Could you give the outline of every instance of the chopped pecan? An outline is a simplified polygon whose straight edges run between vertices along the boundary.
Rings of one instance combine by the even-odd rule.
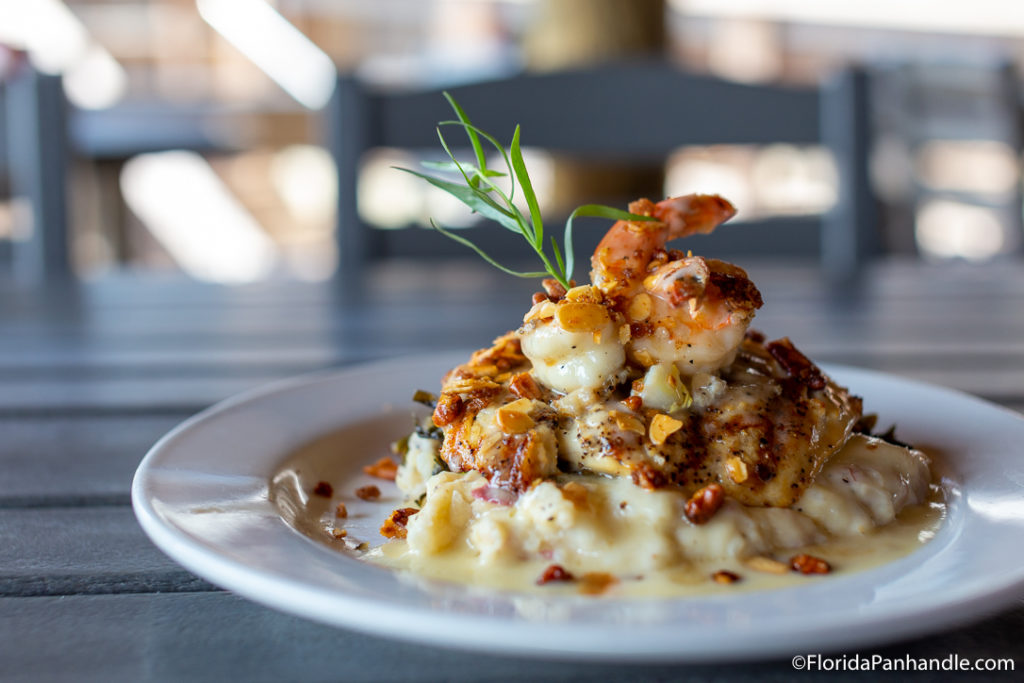
[[[829,563],[823,559],[807,554],[799,554],[794,556],[790,560],[790,567],[795,571],[805,574],[825,574],[830,573],[831,567]]]
[[[613,585],[617,583],[618,579],[613,575],[603,572],[588,572],[582,576],[580,588],[580,593],[593,595],[597,595],[603,593]]]
[[[509,383],[509,390],[515,395],[520,398],[530,399],[534,400],[540,398],[542,394],[542,390],[531,374],[527,372],[522,372],[512,376]]]
[[[655,327],[649,322],[630,322],[630,333],[632,338],[638,338],[652,335]]]
[[[378,487],[374,485],[369,485],[356,489],[355,494],[358,498],[368,501],[378,499],[381,493]]]
[[[654,490],[666,486],[668,482],[666,475],[660,470],[655,468],[647,463],[641,463],[632,471],[631,476],[634,484],[648,490]]]
[[[557,301],[563,298],[567,292],[563,285],[553,278],[545,278],[542,282],[542,286],[550,299],[553,301]]]
[[[333,488],[330,483],[323,481],[319,481],[315,486],[313,490],[313,494],[323,497],[330,498],[333,494]]]
[[[736,266],[712,258],[709,262],[712,266],[709,275],[709,283],[718,289],[722,297],[728,301],[733,306],[741,309],[752,310],[761,308],[763,304],[763,299],[758,289],[748,277],[744,270]]]
[[[574,576],[558,564],[552,564],[547,567],[542,574],[536,581],[537,585],[543,585],[552,582],[568,582],[574,580]]]
[[[729,584],[736,583],[742,579],[739,575],[727,570],[719,570],[712,574],[712,578],[716,583],[725,584]]]
[[[706,523],[711,519],[721,506],[724,500],[724,490],[720,484],[709,484],[696,491],[687,502],[685,508],[685,515],[690,522],[698,525]]]
[[[631,410],[635,412],[639,411],[643,405],[642,401],[642,397],[638,395],[632,395],[622,401],[623,404]]]
[[[535,292],[532,296],[531,300],[533,305],[535,305],[545,301],[549,301],[548,297],[545,293],[541,292]]]
[[[432,419],[435,426],[442,427],[449,425],[455,421],[462,415],[464,408],[464,404],[462,399],[457,393],[445,393],[440,394]]]
[[[347,508],[344,503],[339,502],[336,507],[335,512],[335,516],[338,518],[347,518],[348,514]]]
[[[398,463],[389,457],[383,457],[372,465],[364,466],[363,471],[367,474],[374,477],[394,481],[397,475]]]
[[[420,511],[415,508],[400,508],[393,511],[389,517],[385,520],[379,530],[381,535],[387,538],[405,538],[407,534],[407,523],[410,517]]]
[[[813,390],[823,389],[826,385],[825,377],[817,366],[794,346],[787,336],[769,343],[764,346],[779,363],[788,375]]]

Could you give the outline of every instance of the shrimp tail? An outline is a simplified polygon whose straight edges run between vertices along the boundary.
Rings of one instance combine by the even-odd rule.
[[[695,194],[666,199],[653,205],[651,215],[667,226],[667,241],[695,234],[709,234],[719,225],[736,215],[736,209],[732,204],[718,195],[707,195]]]

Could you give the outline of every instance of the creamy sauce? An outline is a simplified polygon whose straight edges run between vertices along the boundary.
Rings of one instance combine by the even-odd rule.
[[[836,538],[824,543],[776,552],[772,556],[785,563],[796,554],[807,553],[826,560],[833,567],[829,575],[804,575],[794,571],[778,574],[753,569],[741,561],[729,560],[692,561],[634,576],[620,576],[601,593],[616,597],[681,597],[741,591],[766,590],[801,585],[872,568],[909,555],[933,538],[945,519],[946,505],[940,486],[932,485],[927,502],[906,507],[894,522],[864,535]],[[406,541],[387,542],[367,553],[367,559],[384,566],[432,579],[509,591],[565,595],[586,592],[586,582],[553,582],[538,586],[537,580],[552,562],[544,560],[527,560],[515,562],[480,564],[476,550],[464,545],[431,555],[410,553]],[[739,575],[740,580],[731,584],[719,584],[710,577],[721,569]]]
[[[358,457],[347,453],[353,444],[381,442],[381,433],[400,436],[409,424],[405,418],[384,417],[380,420],[328,434],[295,451],[272,478],[269,495],[285,522],[301,534],[335,549],[417,577],[539,595],[573,595],[601,585],[583,582],[535,584],[551,561],[542,559],[480,564],[476,551],[466,544],[428,555],[408,552],[406,541],[385,541],[376,530],[391,511],[406,504],[394,483],[363,475],[361,465],[371,463],[386,453],[385,449]],[[945,519],[946,505],[942,488],[932,485],[926,502],[904,508],[895,521],[868,533],[830,539],[827,543],[777,551],[768,555],[784,562],[802,551],[827,560],[834,567],[831,575],[802,575],[793,571],[779,575],[753,570],[740,560],[681,561],[666,568],[657,568],[632,575],[621,575],[601,593],[609,596],[640,597],[687,596],[780,588],[818,582],[875,567],[911,554],[933,537]],[[354,490],[370,484],[378,486],[382,497],[371,502],[357,498]],[[721,569],[740,575],[741,581],[726,585],[716,583],[709,577]],[[331,483],[333,491],[330,497],[311,494],[321,480]],[[349,516],[340,520],[335,513],[338,502],[345,505]]]

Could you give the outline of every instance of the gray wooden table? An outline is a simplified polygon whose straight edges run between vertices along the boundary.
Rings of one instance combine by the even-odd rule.
[[[225,289],[171,278],[119,276],[77,286],[26,291],[0,287],[0,680],[298,680],[411,681],[588,680],[787,680],[795,676],[789,660],[707,666],[616,666],[520,660],[416,646],[335,629],[271,611],[223,591],[183,570],[152,546],[136,524],[129,503],[129,484],[140,458],[157,438],[184,418],[238,391],[307,371],[407,353],[480,346],[515,323],[535,286],[475,267],[426,269],[411,264],[390,264],[359,290],[342,291],[330,285],[272,284]],[[840,292],[830,290],[812,267],[763,264],[749,267],[767,301],[755,324],[771,336],[787,335],[817,360],[863,366],[961,389],[1024,411],[1024,266],[1018,262],[980,268],[889,263],[873,267],[861,283]],[[980,623],[867,652],[899,657],[1016,657],[1024,629],[1024,606],[1019,599]],[[854,674],[804,673],[808,678],[841,679]],[[1007,466],[1019,468],[1024,460],[1023,447]]]

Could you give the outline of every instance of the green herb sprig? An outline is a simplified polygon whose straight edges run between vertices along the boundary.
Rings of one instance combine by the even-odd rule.
[[[445,162],[425,162],[423,166],[439,171],[458,172],[463,179],[462,183],[404,168],[398,169],[416,176],[449,193],[475,212],[522,236],[541,259],[545,271],[517,271],[500,264],[470,240],[441,226],[431,219],[432,227],[449,238],[472,249],[489,264],[511,275],[525,278],[552,277],[566,289],[570,287],[574,268],[573,223],[577,217],[596,217],[617,220],[648,221],[655,219],[599,204],[587,204],[576,208],[569,216],[565,225],[561,248],[555,237],[549,236],[550,242],[545,242],[545,234],[538,201],[520,147],[520,125],[516,126],[508,151],[496,138],[473,125],[462,108],[450,94],[445,91],[444,95],[458,119],[438,122],[437,133],[442,147],[451,161]],[[476,164],[457,161],[441,129],[448,126],[460,127],[465,131],[475,156]],[[491,145],[501,156],[507,172],[488,168],[485,150],[481,138]],[[518,184],[529,212],[526,216],[513,201]],[[493,179],[509,176],[512,181],[509,193],[501,189]]]

